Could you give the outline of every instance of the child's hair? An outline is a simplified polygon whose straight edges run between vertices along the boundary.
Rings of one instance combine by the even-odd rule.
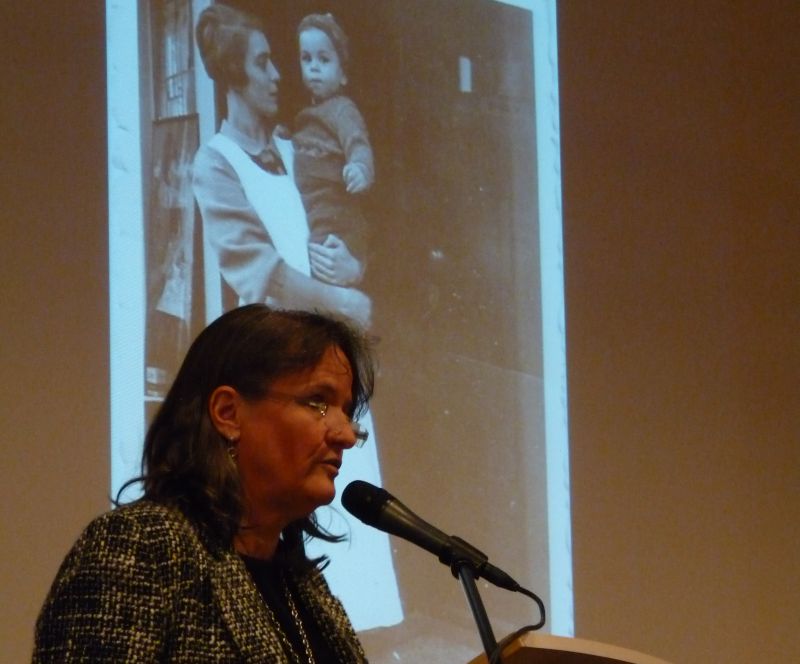
[[[330,12],[326,14],[312,14],[308,15],[301,20],[297,31],[298,37],[304,31],[313,28],[315,28],[323,32],[327,35],[336,51],[339,58],[342,70],[347,73],[349,66],[349,51],[348,38],[343,30]]]

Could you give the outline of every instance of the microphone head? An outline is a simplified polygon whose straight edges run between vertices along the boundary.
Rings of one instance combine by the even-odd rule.
[[[353,480],[343,491],[341,498],[341,503],[346,510],[368,525],[375,526],[378,521],[385,504],[391,497],[388,492],[365,481],[359,480]]]

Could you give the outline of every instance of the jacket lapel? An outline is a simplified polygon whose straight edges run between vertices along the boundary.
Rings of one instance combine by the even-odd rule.
[[[241,653],[245,662],[286,661],[279,640],[271,626],[269,616],[262,599],[239,556],[231,551],[222,551],[212,565],[212,583],[216,599],[224,621]]]

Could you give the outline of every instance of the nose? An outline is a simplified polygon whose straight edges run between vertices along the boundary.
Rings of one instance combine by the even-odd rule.
[[[339,411],[332,417],[333,413],[329,412],[325,417],[327,428],[327,439],[329,444],[346,449],[350,449],[355,446],[357,439],[350,422],[350,420],[343,412]]]
[[[272,81],[277,83],[280,79],[280,75],[278,70],[274,63],[270,59],[270,77]]]

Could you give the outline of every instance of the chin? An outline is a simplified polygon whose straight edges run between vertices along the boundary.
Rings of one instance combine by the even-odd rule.
[[[269,107],[271,108],[262,109],[261,116],[265,121],[272,122],[277,118],[278,112],[278,107]]]
[[[331,503],[334,499],[336,494],[335,488],[331,487],[330,491],[326,492],[324,496],[320,495],[320,505],[327,505]]]
[[[335,497],[336,493],[335,487],[332,482],[330,484],[324,485],[321,484],[312,488],[308,493],[308,502],[313,504],[312,511],[320,507],[330,504]]]

